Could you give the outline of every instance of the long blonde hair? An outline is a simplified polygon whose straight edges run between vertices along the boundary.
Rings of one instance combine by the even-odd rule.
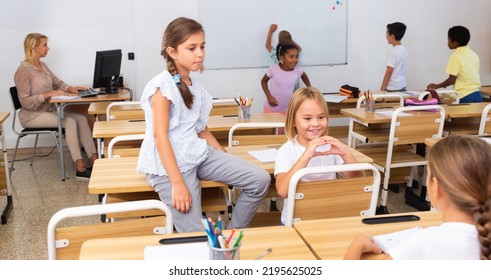
[[[167,65],[167,69],[172,76],[179,74],[177,70],[175,62],[171,56],[167,53],[166,49],[169,47],[176,49],[179,45],[183,43],[192,35],[196,33],[203,32],[204,34],[204,30],[201,24],[192,19],[186,18],[184,17],[180,17],[173,20],[167,27],[164,32],[163,37],[162,45],[161,54],[166,61]],[[179,82],[177,85],[185,104],[187,108],[191,108],[193,104],[194,97],[191,92],[187,85],[183,82]]]
[[[45,35],[40,33],[30,33],[25,37],[24,44],[25,61],[30,62],[28,63],[34,64],[34,58],[35,56],[34,51],[34,47],[38,46],[42,38],[47,40],[49,38]]]
[[[292,95],[289,102],[286,117],[285,126],[285,130],[286,134],[289,139],[293,139],[297,133],[294,124],[296,112],[303,102],[307,99],[312,99],[316,101],[321,107],[328,121],[328,109],[327,104],[324,98],[320,92],[316,88],[312,87],[308,87],[306,88],[300,88],[295,91]],[[328,127],[326,127],[326,132],[325,130],[324,135],[328,135]]]
[[[491,205],[491,145],[475,136],[449,136],[437,142],[430,150],[428,164],[431,171],[431,176],[435,178],[448,195],[450,201],[460,209],[474,216],[481,246],[481,250],[480,255],[481,259],[491,259],[491,213],[490,209]]]

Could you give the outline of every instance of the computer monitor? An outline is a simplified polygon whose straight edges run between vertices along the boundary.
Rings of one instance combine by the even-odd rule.
[[[94,72],[93,88],[105,88],[101,89],[101,93],[117,93],[116,81],[120,75],[120,71],[122,58],[122,52],[120,48],[115,50],[97,51],[96,56]]]

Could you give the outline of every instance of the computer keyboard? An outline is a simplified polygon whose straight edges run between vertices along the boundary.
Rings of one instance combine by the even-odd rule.
[[[78,93],[80,96],[81,97],[86,97],[93,96],[99,94],[99,92],[92,88],[88,88],[85,90],[79,90]]]

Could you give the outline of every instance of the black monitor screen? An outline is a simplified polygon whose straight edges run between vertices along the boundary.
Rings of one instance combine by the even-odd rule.
[[[120,48],[116,50],[96,51],[96,57],[94,73],[93,88],[105,88],[100,91],[102,92],[109,93],[115,93],[118,91],[115,85],[116,80],[120,74],[121,63],[122,59],[122,52]]]

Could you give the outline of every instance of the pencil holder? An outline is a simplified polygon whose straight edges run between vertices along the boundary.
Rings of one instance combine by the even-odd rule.
[[[368,112],[375,112],[375,100],[365,100],[365,111]]]
[[[239,106],[238,109],[238,119],[241,120],[249,120],[250,118],[250,112],[251,106]]]
[[[240,258],[240,248],[242,243],[239,243],[237,247],[232,246],[236,243],[236,239],[232,239],[230,243],[230,248],[218,248],[214,247],[208,243],[209,249],[209,259],[212,260],[239,260]]]

